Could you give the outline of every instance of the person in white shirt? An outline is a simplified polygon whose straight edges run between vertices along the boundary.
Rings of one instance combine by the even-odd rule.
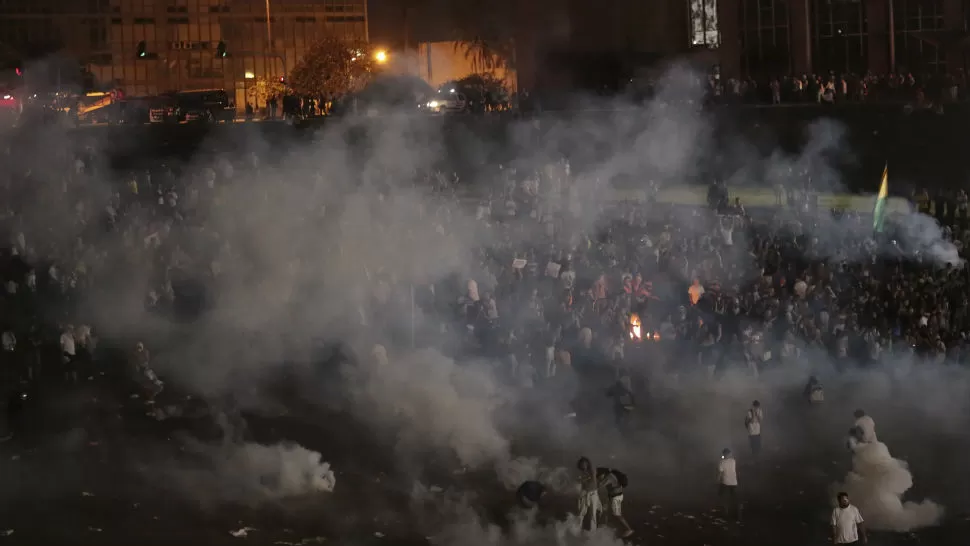
[[[764,417],[763,410],[759,401],[755,400],[752,404],[751,408],[747,411],[744,422],[748,433],[750,447],[753,456],[756,457],[760,454],[762,444],[761,442],[762,422]]]
[[[874,420],[861,409],[857,409],[853,415],[856,417],[855,426],[862,430],[862,441],[868,443],[872,443],[877,441]]]
[[[15,334],[11,330],[7,330],[2,333],[2,343],[3,349],[5,353],[12,353],[16,350],[17,340]]]
[[[837,496],[838,506],[832,511],[831,524],[834,544],[867,544],[867,536],[864,525],[864,521],[859,510],[851,504],[847,493],[841,491]]]
[[[859,427],[855,426],[849,429],[846,444],[848,451],[854,454],[858,448],[866,444],[862,438],[864,433],[862,431]]]
[[[61,335],[59,341],[62,354],[62,359],[64,366],[65,380],[77,382],[77,371],[75,366],[76,362],[76,346],[74,334],[74,330],[72,325],[67,325]]]
[[[733,512],[736,518],[740,520],[740,515],[738,509],[738,499],[737,494],[738,478],[736,462],[730,449],[725,448],[722,452],[721,459],[718,466],[718,475],[719,495],[726,518]]]

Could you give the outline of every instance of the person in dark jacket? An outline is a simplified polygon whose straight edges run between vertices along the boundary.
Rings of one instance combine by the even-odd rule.
[[[631,418],[636,404],[632,386],[632,381],[629,375],[623,374],[607,392],[607,396],[613,399],[614,412],[616,424],[621,433],[625,435],[630,432],[631,426]]]

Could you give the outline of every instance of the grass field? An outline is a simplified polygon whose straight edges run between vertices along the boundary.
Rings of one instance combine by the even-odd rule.
[[[830,209],[836,208],[859,213],[872,213],[876,195],[830,194],[819,194],[819,208]],[[676,186],[665,188],[658,193],[657,200],[662,203],[689,206],[707,206],[707,188],[702,186]],[[740,198],[745,207],[763,208],[776,206],[775,194],[770,189],[751,187],[731,187],[730,192],[731,199]],[[888,200],[887,213],[905,214],[911,211],[910,203],[902,198],[892,197]],[[641,190],[618,190],[614,190],[615,200],[645,200],[647,194]]]

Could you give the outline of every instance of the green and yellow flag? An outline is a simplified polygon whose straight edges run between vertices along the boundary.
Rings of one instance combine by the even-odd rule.
[[[878,233],[883,230],[888,198],[888,162],[884,169],[878,194],[873,213],[873,230]]]

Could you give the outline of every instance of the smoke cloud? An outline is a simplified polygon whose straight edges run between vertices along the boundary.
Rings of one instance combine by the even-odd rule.
[[[880,441],[858,445],[853,456],[853,468],[840,488],[849,494],[849,498],[861,511],[866,522],[872,529],[905,532],[924,527],[937,525],[944,516],[944,508],[929,499],[920,502],[902,501],[903,495],[913,487],[913,477],[906,463],[891,456],[886,445]]]
[[[161,460],[153,457],[150,465],[141,469],[157,486],[174,491],[204,506],[213,507],[228,503],[237,503],[255,507],[310,495],[333,492],[336,485],[336,477],[329,463],[323,461],[321,454],[293,443],[285,442],[272,445],[265,445],[249,442],[227,442],[219,446],[213,446],[186,439],[183,443],[184,449],[177,459]]]
[[[276,393],[250,394],[283,375],[291,382],[287,396],[347,414],[389,443],[402,472],[415,479],[428,466],[480,470],[507,493],[526,479],[539,479],[563,497],[574,487],[565,463],[583,454],[630,474],[629,498],[710,505],[711,477],[721,449],[731,447],[745,463],[743,413],[754,398],[766,407],[766,456],[785,466],[808,445],[837,445],[845,415],[861,406],[890,424],[879,435],[956,434],[967,426],[968,372],[935,364],[912,369],[912,358],[899,357],[888,369],[845,373],[824,347],[804,346],[798,361],[753,373],[748,367],[730,367],[714,379],[663,342],[650,349],[627,346],[646,416],[633,435],[621,440],[602,392],[615,375],[603,350],[612,340],[591,339],[589,367],[597,378],[582,384],[570,368],[535,389],[529,363],[459,355],[479,350],[476,331],[441,317],[455,314],[474,279],[480,299],[509,284],[512,259],[520,257],[541,269],[552,257],[594,245],[600,233],[617,224],[642,230],[616,202],[623,188],[650,193],[651,188],[726,179],[731,187],[772,185],[806,169],[829,191],[844,190],[839,166],[846,161],[845,127],[831,120],[810,125],[797,153],[724,134],[717,114],[704,109],[700,75],[677,66],[658,82],[654,100],[613,113],[553,115],[499,129],[482,124],[483,137],[443,120],[391,115],[376,119],[331,119],[310,143],[274,147],[251,131],[230,146],[217,139],[204,145],[229,151],[200,154],[140,182],[140,192],[159,191],[166,200],[170,182],[198,222],[174,222],[134,206],[108,235],[90,235],[105,210],[115,210],[128,182],[105,173],[106,158],[92,150],[81,177],[72,181],[34,156],[35,176],[56,190],[31,189],[24,207],[25,248],[55,247],[64,264],[79,264],[106,279],[77,304],[104,337],[146,341],[165,383],[214,401],[229,396],[248,406],[268,405]],[[262,445],[238,440],[214,447],[186,441],[192,462],[170,462],[160,475],[174,478],[168,486],[210,494],[213,502],[263,502],[334,490],[333,457],[293,444]],[[892,458],[882,443],[858,453],[845,485],[869,521],[883,529],[905,530],[939,523],[943,510],[928,501],[918,505],[900,500],[913,483],[905,463]],[[543,525],[524,518],[505,531],[473,511],[453,514],[434,538],[438,544],[558,544],[619,545],[607,530],[577,535],[574,520]],[[817,239],[810,252],[824,260],[862,264],[871,259],[872,223],[856,215],[834,220],[829,213],[751,211],[766,223]],[[930,262],[963,264],[934,219],[913,213],[896,219],[899,245],[908,256],[918,251]],[[720,220],[708,213],[657,204],[642,206],[669,236],[694,241],[719,229]],[[145,306],[146,293],[192,288],[187,279],[202,279],[201,317],[181,322]],[[736,265],[736,284],[762,278],[747,249],[753,238],[738,230],[720,258]],[[808,375],[816,375],[827,389],[825,407],[809,416],[796,401]],[[499,307],[498,314],[520,333],[536,323],[527,313]],[[319,345],[342,345],[350,355],[342,365],[319,362]],[[504,188],[517,188],[530,196],[531,209],[498,199]],[[165,239],[166,266],[161,274],[149,267],[157,239]],[[319,437],[342,434],[343,425],[320,419]],[[74,185],[95,189],[79,210]],[[830,458],[822,449],[809,468],[813,473]],[[491,215],[478,213],[492,192]],[[694,263],[669,277],[690,277]],[[908,452],[910,462],[922,456],[918,445]]]

